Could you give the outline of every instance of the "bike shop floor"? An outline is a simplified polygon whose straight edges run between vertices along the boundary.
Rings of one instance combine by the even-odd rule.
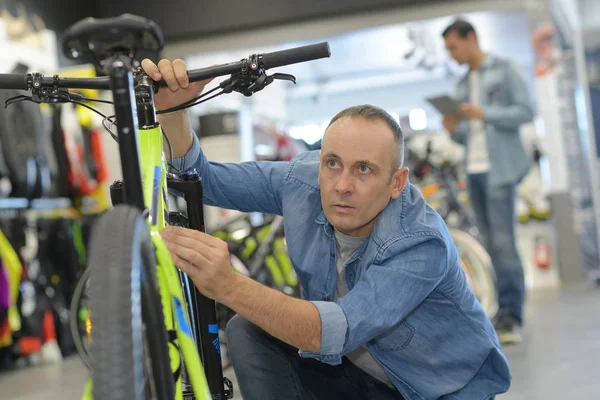
[[[524,331],[524,340],[521,344],[504,348],[512,368],[513,380],[512,386],[507,394],[499,396],[500,400],[532,399],[530,400],[587,399],[597,398],[600,391],[600,313],[600,288],[587,284],[557,290],[553,289],[541,290],[529,293],[526,307],[527,325]],[[0,398],[8,400],[73,400],[81,398],[82,383],[88,372],[77,357],[71,357],[58,364],[25,369],[0,375]],[[235,382],[233,372],[230,368],[225,374]],[[236,398],[241,399],[236,387]]]

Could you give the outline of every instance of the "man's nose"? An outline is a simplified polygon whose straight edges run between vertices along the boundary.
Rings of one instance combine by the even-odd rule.
[[[353,179],[349,173],[348,173],[343,172],[339,177],[336,182],[335,190],[340,193],[345,193],[352,192],[354,185]]]

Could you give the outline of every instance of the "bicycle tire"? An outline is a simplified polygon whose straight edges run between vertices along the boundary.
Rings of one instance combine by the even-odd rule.
[[[80,357],[87,368],[91,371],[91,358],[81,339],[78,323],[79,319],[79,304],[89,278],[91,270],[87,267],[80,277],[75,287],[71,301],[70,308],[70,313],[69,320],[71,333],[77,351]]]
[[[497,297],[496,278],[491,258],[485,249],[478,240],[468,233],[455,228],[449,228],[450,233],[459,253],[459,257],[467,257],[469,262],[468,265],[461,265],[471,279],[472,288],[476,293],[481,304],[490,319],[494,319],[499,307]]]
[[[90,292],[90,305],[92,324],[91,362],[92,366],[93,394],[95,400],[125,400],[144,398],[147,389],[146,374],[152,374],[148,382],[152,385],[158,399],[173,399],[175,390],[168,349],[168,341],[159,294],[157,288],[156,261],[152,244],[145,220],[137,209],[127,205],[119,205],[101,215],[93,231],[89,246]],[[143,311],[151,309],[152,313]]]

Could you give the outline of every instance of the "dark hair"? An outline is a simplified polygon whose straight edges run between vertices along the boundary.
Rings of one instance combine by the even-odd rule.
[[[462,19],[457,19],[451,24],[443,31],[442,36],[445,38],[449,33],[454,32],[458,34],[462,38],[466,38],[470,32],[476,35],[476,32],[472,24]]]
[[[386,111],[376,106],[366,104],[349,107],[341,111],[333,117],[328,126],[327,129],[336,121],[345,117],[361,117],[370,120],[380,120],[386,123],[392,132],[396,143],[396,162],[395,169],[399,169],[403,165],[404,143],[403,132],[398,122]]]

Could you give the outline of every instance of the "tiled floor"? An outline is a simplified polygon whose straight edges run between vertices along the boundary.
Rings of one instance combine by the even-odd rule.
[[[529,295],[527,306],[527,314],[526,340],[520,345],[506,348],[506,353],[510,361],[514,378],[511,390],[506,394],[499,397],[500,400],[528,400],[597,399],[600,388],[600,288],[584,285],[576,287],[536,292]],[[82,384],[87,372],[77,357],[69,359],[58,365],[26,369],[8,374],[0,375],[0,400],[68,400],[80,398]],[[233,378],[231,369],[226,376]],[[236,398],[241,399],[236,389]]]

